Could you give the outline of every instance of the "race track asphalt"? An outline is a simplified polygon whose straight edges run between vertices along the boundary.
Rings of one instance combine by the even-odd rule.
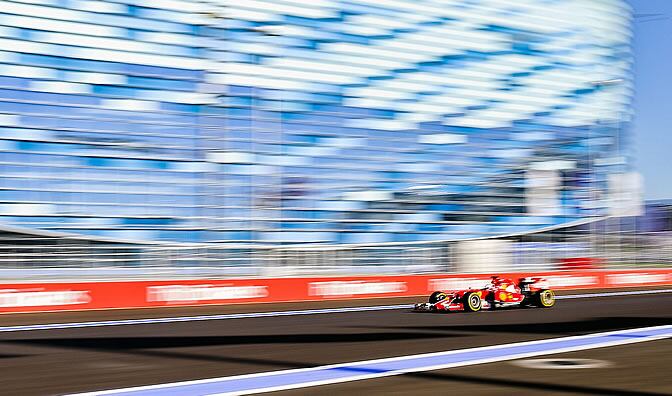
[[[552,309],[501,310],[495,312],[436,314],[412,313],[407,309],[298,316],[270,317],[124,326],[0,333],[0,395],[54,395],[252,373],[466,348],[623,329],[672,324],[672,292],[664,294],[562,300]],[[276,392],[283,395],[346,394],[445,394],[446,388],[459,394],[509,395],[530,392],[537,394],[573,394],[672,395],[672,341],[668,340],[571,353],[567,355],[612,360],[612,365],[602,371],[537,370],[525,369],[503,362],[289,391]],[[43,316],[1,316],[2,324],[64,322],[80,318],[84,314]],[[221,313],[223,308],[180,309],[179,314]],[[390,301],[379,300],[355,303],[361,305],[379,305],[412,301],[416,298]],[[100,320],[123,316],[120,312],[88,313]],[[304,308],[300,305],[264,306],[263,311]],[[347,302],[331,302],[321,305],[346,306]],[[248,307],[248,313],[263,309]],[[127,313],[141,318],[143,313]]]

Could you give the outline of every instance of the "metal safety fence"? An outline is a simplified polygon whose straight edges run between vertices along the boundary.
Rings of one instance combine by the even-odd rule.
[[[501,243],[466,245],[467,241],[460,241],[366,245],[315,245],[269,246],[214,244],[137,244],[79,240],[65,238],[14,236],[6,234],[0,238],[0,279],[6,281],[78,279],[110,280],[121,279],[263,277],[374,275],[466,272],[523,271],[535,270],[544,271],[561,269],[573,260],[583,260],[589,265],[605,268],[635,268],[672,266],[672,233],[645,233],[582,229],[546,232],[506,238],[491,238]]]

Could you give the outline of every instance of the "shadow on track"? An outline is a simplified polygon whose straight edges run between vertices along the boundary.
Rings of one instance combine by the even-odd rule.
[[[356,343],[415,340],[446,338],[445,334],[410,332],[384,332],[382,333],[318,334],[251,335],[245,336],[187,337],[136,337],[53,339],[8,340],[7,344],[14,344],[62,348],[102,352],[111,352],[137,356],[143,356],[222,363],[269,366],[285,368],[295,368],[314,367],[316,363],[307,363],[240,357],[230,357],[209,353],[209,350],[187,351],[181,348],[197,347],[195,348],[268,344],[285,344]],[[462,336],[457,334],[453,337]]]
[[[0,354],[0,359],[4,359],[15,358],[27,356],[28,355],[10,354]]]
[[[459,325],[446,326],[442,325],[434,326],[354,326],[350,328],[401,330],[454,332],[463,333],[477,332],[502,333],[538,334],[577,335],[598,332],[664,325],[672,325],[672,318],[654,317],[606,317],[604,318],[594,318],[576,321],[537,323],[493,324]]]
[[[151,349],[218,346],[229,346],[263,344],[308,344],[331,343],[359,343],[389,341],[417,340],[449,337],[444,334],[421,332],[382,332],[380,333],[356,333],[310,334],[256,335],[232,336],[171,337],[148,337],[54,338],[18,340],[8,340],[7,342],[19,344],[108,351],[119,351],[141,349]],[[461,334],[454,334],[450,337],[461,337]]]

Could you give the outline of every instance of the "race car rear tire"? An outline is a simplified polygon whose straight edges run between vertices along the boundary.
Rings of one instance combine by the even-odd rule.
[[[476,312],[480,310],[482,306],[482,300],[479,294],[474,292],[471,292],[464,295],[463,300],[463,304],[465,312]]]
[[[535,294],[533,300],[533,304],[538,307],[545,308],[549,308],[555,305],[555,295],[553,291],[549,289],[543,289]]]
[[[443,292],[439,291],[436,291],[431,294],[428,301],[429,303],[434,304],[443,300],[447,297],[447,294]]]

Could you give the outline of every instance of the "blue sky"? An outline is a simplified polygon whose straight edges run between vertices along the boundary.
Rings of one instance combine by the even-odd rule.
[[[672,198],[672,0],[628,0],[634,8],[635,14],[664,14],[668,19],[655,20],[655,17],[642,17],[636,19],[634,44],[635,58],[635,116],[633,128],[636,152],[635,166],[645,177],[645,198],[650,199]]]

